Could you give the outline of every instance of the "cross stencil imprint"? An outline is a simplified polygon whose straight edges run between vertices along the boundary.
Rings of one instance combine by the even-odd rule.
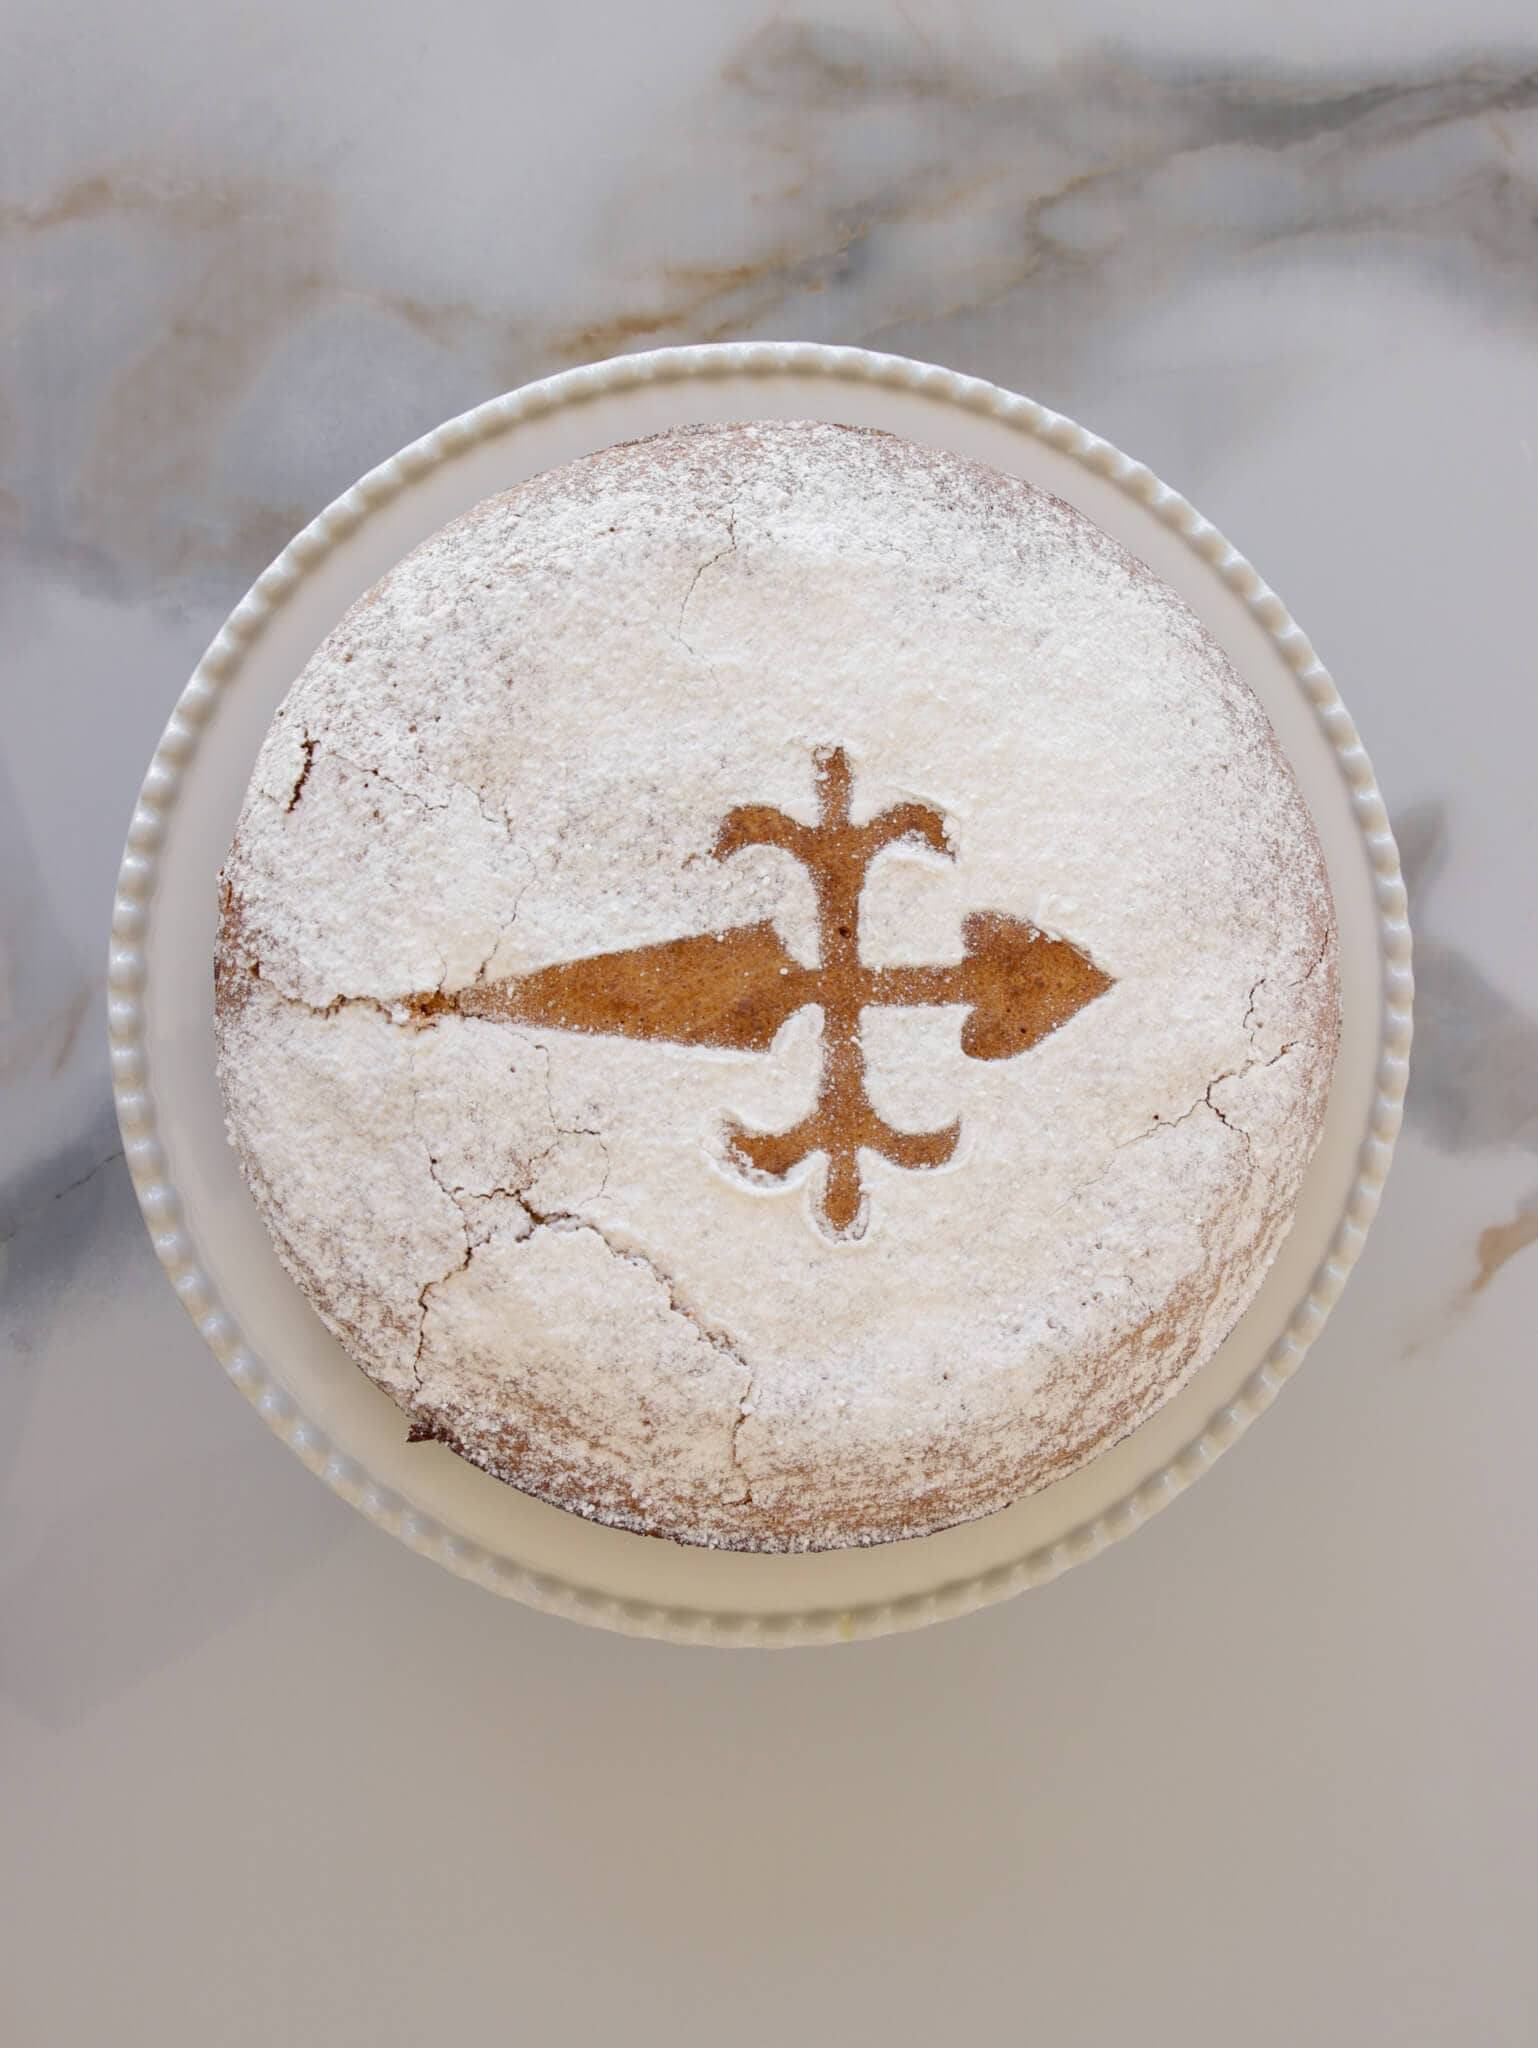
[[[813,1109],[786,1132],[754,1131],[732,1122],[726,1131],[727,1156],[748,1178],[779,1181],[815,1153],[827,1161],[817,1206],[820,1225],[835,1240],[860,1236],[867,1216],[859,1156],[863,1148],[905,1169],[935,1168],[951,1160],[960,1137],[960,1121],[928,1132],[901,1132],[879,1117],[867,1096],[861,1030],[862,1012],[874,1006],[966,1006],[960,1050],[973,1059],[996,1060],[1022,1055],[1113,985],[1079,948],[1002,912],[972,912],[962,923],[964,958],[951,965],[867,968],[860,955],[860,902],[869,866],[881,849],[904,840],[953,858],[941,812],[921,802],[901,803],[860,825],[850,819],[851,770],[841,746],[816,752],[818,820],[809,826],[770,806],[740,805],[723,818],[711,852],[720,861],[754,845],[779,848],[804,865],[815,889],[819,959],[815,968],[797,962],[768,921],[556,964],[503,982],[413,997],[407,1006],[424,1019],[449,1013],[586,1033],[764,1053],[789,1017],[810,1004],[822,1011],[821,1073]]]

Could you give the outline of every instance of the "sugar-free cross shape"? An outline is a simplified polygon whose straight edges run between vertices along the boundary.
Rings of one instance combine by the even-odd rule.
[[[877,1114],[866,1092],[860,1017],[868,1006],[967,1006],[960,1047],[969,1058],[994,1061],[1025,1052],[1108,989],[1112,982],[1075,946],[1003,913],[975,912],[963,922],[964,959],[952,965],[868,968],[859,957],[860,900],[870,863],[885,846],[914,841],[947,858],[953,854],[940,812],[922,803],[902,803],[859,825],[850,816],[851,772],[842,747],[816,753],[818,819],[809,826],[770,806],[738,806],[723,819],[712,852],[721,861],[755,845],[779,848],[806,866],[816,894],[820,964],[810,969],[792,957],[768,921],[562,963],[500,982],[407,998],[407,1007],[425,1019],[451,1013],[569,1031],[763,1052],[795,1012],[811,1004],[822,1010],[822,1062],[817,1097],[810,1113],[785,1132],[752,1131],[734,1122],[727,1129],[727,1154],[753,1179],[780,1180],[816,1152],[827,1159],[818,1207],[823,1229],[835,1239],[860,1236],[867,1215],[858,1154],[864,1148],[905,1169],[935,1168],[952,1159],[961,1124],[921,1133],[897,1131]]]

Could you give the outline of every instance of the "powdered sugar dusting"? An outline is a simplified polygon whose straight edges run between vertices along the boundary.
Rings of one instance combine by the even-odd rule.
[[[220,987],[221,1077],[243,1165],[284,1259],[346,1346],[421,1426],[525,1489],[615,1524],[744,1548],[817,1547],[913,1534],[987,1511],[1069,1470],[1142,1419],[1207,1357],[1252,1296],[1287,1226],[1324,1107],[1337,1029],[1333,915],[1311,825],[1258,706],[1180,601],[1067,506],[993,471],[879,435],[807,424],[700,429],[610,451],[482,505],[417,551],[344,619],[293,689],[262,751],[231,855]],[[873,1105],[907,1131],[961,1119],[961,1147],[945,1169],[909,1173],[866,1155],[870,1224],[858,1242],[832,1244],[812,1226],[808,1186],[750,1186],[724,1156],[725,1120],[779,1130],[807,1112],[818,1084],[818,1014],[798,1012],[766,1056],[544,1031],[453,1015],[415,1024],[400,1002],[602,952],[771,919],[797,959],[816,964],[816,922],[806,873],[778,850],[704,857],[732,806],[764,803],[811,820],[814,749],[836,743],[849,753],[857,818],[910,798],[944,811],[955,861],[897,846],[878,858],[861,904],[862,957],[873,967],[959,960],[963,917],[984,909],[1027,920],[1085,950],[1115,986],[1028,1054],[988,1063],[961,1056],[957,1008],[867,1010],[863,1032]]]

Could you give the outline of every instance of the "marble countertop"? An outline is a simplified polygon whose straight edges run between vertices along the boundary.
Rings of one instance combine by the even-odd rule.
[[[1230,10],[1211,0],[958,5],[404,5],[331,10],[20,0],[11,12],[0,230],[0,1763],[0,2032],[18,2044],[399,2042],[542,2033],[651,2042],[1038,2037],[1053,2043],[1526,2044],[1538,2036],[1534,1964],[1538,1322],[1538,709],[1530,605],[1538,543],[1538,33],[1528,0]],[[448,414],[546,371],[635,346],[749,336],[856,340],[989,376],[1083,419],[1180,487],[1252,557],[1318,643],[1362,728],[1399,830],[1417,927],[1418,1040],[1406,1132],[1379,1223],[1343,1302],[1286,1398],[1204,1483],[1130,1543],[1026,1598],[923,1635],[771,1658],[625,1642],[491,1601],[380,1536],[310,1478],[225,1384],[164,1282],[138,1217],[111,1114],[103,1018],[106,914],[133,793],[176,691],[224,613],[295,527],[375,461]]]

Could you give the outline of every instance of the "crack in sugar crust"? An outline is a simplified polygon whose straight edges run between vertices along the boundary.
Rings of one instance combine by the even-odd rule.
[[[785,1549],[880,1541],[982,1514],[1066,1472],[1134,1426],[1190,1377],[1249,1302],[1288,1224],[1323,1112],[1339,1021],[1333,916],[1313,830],[1259,708],[1177,598],[1067,506],[998,473],[880,435],[810,424],[695,429],[612,450],[487,502],[431,540],[354,608],[296,683],[261,752],[226,871],[218,982],[221,1077],[242,1165],[284,1260],[346,1347],[426,1431],[527,1491],[611,1523],[729,1547]],[[956,1009],[865,1013],[870,1100],[899,1129],[963,1124],[953,1164],[911,1175],[871,1162],[871,1227],[857,1244],[831,1245],[811,1226],[807,1185],[756,1190],[732,1172],[720,1137],[728,1119],[780,1129],[807,1112],[817,1087],[817,1013],[798,1012],[763,1058],[406,1014],[403,993],[465,988],[551,963],[769,919],[797,959],[815,964],[815,912],[805,875],[776,851],[703,857],[733,805],[771,804],[811,821],[815,748],[847,748],[859,817],[914,799],[945,812],[954,863],[896,846],[873,866],[862,905],[863,956],[872,967],[955,961],[968,912],[1008,913],[1085,948],[1116,986],[1030,1054],[988,1064],[961,1057]]]

